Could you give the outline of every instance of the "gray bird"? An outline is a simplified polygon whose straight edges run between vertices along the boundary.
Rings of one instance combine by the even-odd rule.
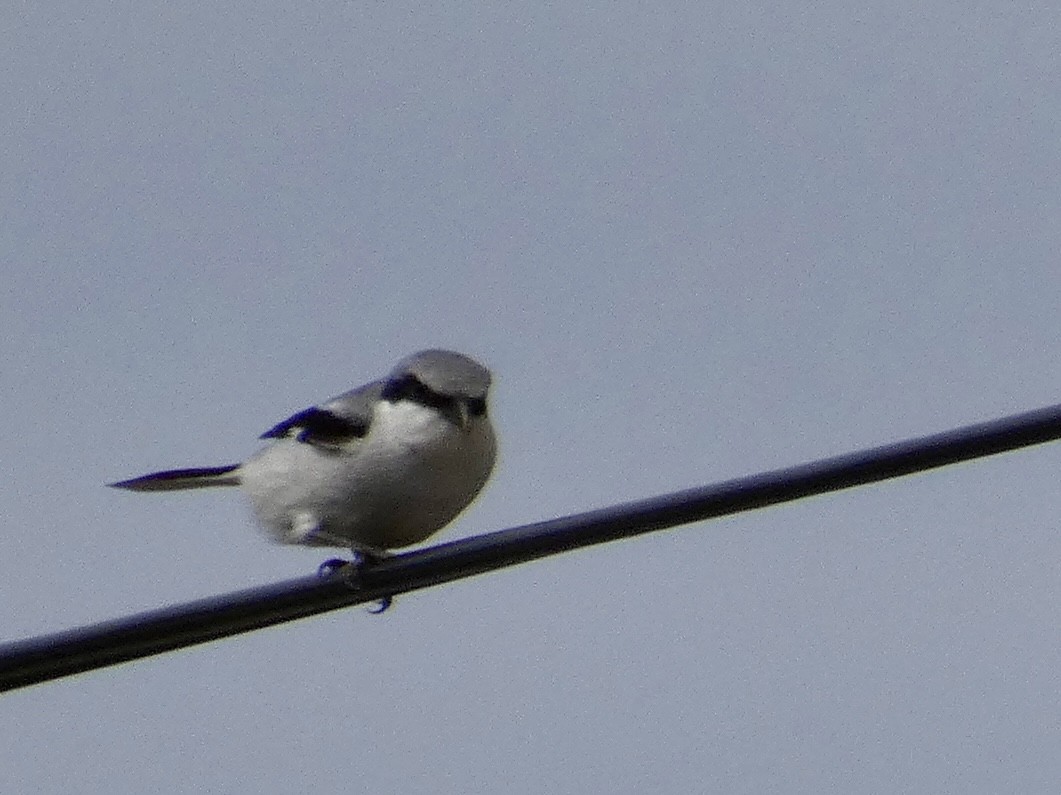
[[[388,550],[422,542],[454,519],[479,493],[491,473],[496,458],[496,440],[486,409],[491,372],[467,356],[444,350],[425,350],[402,359],[388,375],[289,417],[261,435],[272,442],[243,463],[225,466],[161,471],[110,485],[136,491],[165,491],[217,486],[240,486],[248,496],[258,520],[273,540],[281,543],[352,548],[356,556],[380,557]]]

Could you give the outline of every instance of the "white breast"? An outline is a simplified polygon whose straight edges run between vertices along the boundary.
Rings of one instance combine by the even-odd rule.
[[[487,480],[496,458],[496,439],[487,418],[475,418],[464,431],[432,409],[410,401],[377,403],[368,435],[336,450],[281,438],[251,457],[240,469],[240,480],[261,523],[275,540],[286,543],[363,547],[380,550],[402,547],[424,540],[449,522],[473,500]]]

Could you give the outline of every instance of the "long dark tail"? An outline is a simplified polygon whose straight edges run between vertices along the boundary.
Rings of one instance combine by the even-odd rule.
[[[136,478],[108,484],[112,487],[138,491],[167,491],[222,486],[235,486],[240,484],[238,473],[239,464],[227,466],[170,470],[147,474]]]

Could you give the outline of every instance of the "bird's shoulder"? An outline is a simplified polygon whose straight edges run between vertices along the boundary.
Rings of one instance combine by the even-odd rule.
[[[308,408],[289,417],[262,434],[262,439],[283,438],[293,438],[297,441],[327,447],[333,447],[364,437],[368,432],[372,421],[374,404],[380,399],[384,385],[384,381],[375,381],[344,393],[320,405]]]

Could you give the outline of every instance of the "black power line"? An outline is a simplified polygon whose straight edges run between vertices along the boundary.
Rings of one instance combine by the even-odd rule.
[[[368,565],[352,580],[342,569],[325,576],[306,577],[134,615],[121,619],[0,646],[0,692],[265,627],[287,621],[427,587],[578,548],[895,477],[1061,438],[1061,404],[1043,409],[933,435],[702,487],[473,537],[391,557]]]

